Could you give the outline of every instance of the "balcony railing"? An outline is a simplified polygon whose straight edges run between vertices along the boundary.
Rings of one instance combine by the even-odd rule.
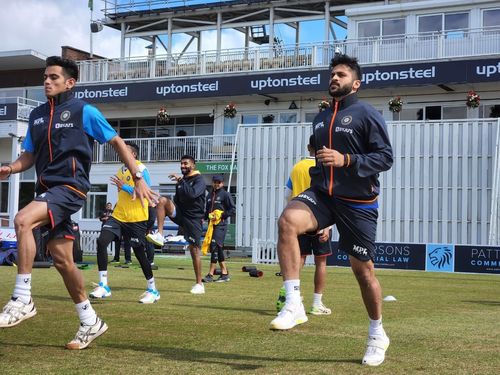
[[[459,30],[388,37],[367,38],[355,40],[337,41],[330,43],[301,44],[286,46],[277,45],[225,50],[218,53],[214,51],[161,55],[154,57],[136,57],[132,58],[79,61],[80,82],[100,82],[136,79],[153,79],[189,76],[204,76],[216,74],[252,72],[256,73],[264,71],[328,67],[331,59],[336,51],[358,57],[361,64],[390,63],[479,56],[488,56],[500,54],[500,28],[490,28]]]
[[[128,139],[126,140],[136,143],[139,147],[140,151],[139,160],[146,162],[168,162],[179,161],[183,155],[190,155],[194,157],[196,161],[212,161],[231,160],[235,141],[235,135],[215,135],[211,136],[192,136],[178,137],[156,138],[148,138]],[[105,162],[117,163],[121,162],[113,147],[108,144],[100,145],[96,143],[94,148],[93,159],[93,163],[107,163]]]
[[[0,105],[5,104],[9,105],[16,106],[16,120],[23,120],[27,121],[32,110],[43,103],[35,100],[29,99],[22,97],[4,97],[0,99]]]

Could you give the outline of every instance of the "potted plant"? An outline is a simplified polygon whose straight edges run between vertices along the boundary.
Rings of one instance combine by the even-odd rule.
[[[392,113],[393,112],[399,113],[402,109],[403,103],[400,96],[397,96],[388,101],[389,109]]]
[[[225,106],[223,114],[225,118],[233,118],[236,116],[237,112],[235,104],[232,102]]]
[[[466,104],[468,108],[475,108],[479,107],[480,103],[480,96],[473,90],[472,90],[467,93],[466,102]]]
[[[330,104],[327,100],[323,99],[318,105],[319,112],[321,112],[327,109],[328,108],[330,108]]]
[[[170,119],[170,116],[165,107],[161,107],[158,112],[157,115],[157,123],[163,125],[168,123]]]

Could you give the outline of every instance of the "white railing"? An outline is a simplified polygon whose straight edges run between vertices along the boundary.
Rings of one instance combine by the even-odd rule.
[[[231,160],[235,139],[235,135],[214,135],[212,136],[194,136],[159,138],[147,138],[129,139],[125,140],[138,144],[140,151],[139,159],[144,162],[167,161],[179,161],[182,155],[192,155],[198,161],[225,160]],[[98,163],[110,162],[119,163],[120,159],[111,145],[107,144],[100,145],[96,143],[94,147],[93,156],[93,162]]]
[[[500,28],[485,28],[448,32],[426,33],[387,37],[367,38],[354,40],[338,41],[331,43],[313,43],[282,46],[278,45],[224,50],[220,52],[210,51],[162,55],[154,57],[141,57],[79,61],[80,75],[80,82],[92,82],[115,81],[134,79],[167,78],[187,76],[245,72],[254,72],[274,70],[314,68],[328,67],[331,59],[336,51],[357,57],[362,64],[390,63],[478,56],[488,56],[500,54]]]
[[[28,120],[30,114],[33,109],[42,104],[42,102],[22,97],[4,97],[0,99],[0,104],[9,104],[13,103],[17,104],[17,120]]]
[[[142,11],[151,11],[166,8],[193,5],[199,4],[199,1],[195,0],[129,0],[125,1],[111,0],[104,0],[104,7],[103,11],[106,16],[113,16],[120,13],[124,13]],[[205,0],[206,3],[214,2],[219,0]]]

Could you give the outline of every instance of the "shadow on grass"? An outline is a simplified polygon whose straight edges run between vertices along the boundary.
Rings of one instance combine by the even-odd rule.
[[[423,273],[419,275],[395,274],[386,273],[382,274],[377,274],[377,277],[382,278],[403,278],[406,280],[410,279],[423,280],[441,280],[460,281],[475,282],[500,283],[500,279],[496,280],[481,278],[481,275],[471,275],[470,274],[471,278],[457,277],[453,274],[445,273],[441,276],[438,274],[430,276],[429,273]],[[385,269],[383,269],[379,268],[375,271],[381,271]],[[491,277],[491,274],[487,275]]]
[[[500,306],[500,301],[492,301],[476,300],[478,301],[470,300],[464,300],[466,301],[461,301],[465,303],[470,303],[483,305],[490,306]]]
[[[101,345],[115,349],[137,351],[161,355],[165,357],[165,359],[170,360],[190,362],[196,362],[210,364],[220,364],[225,365],[235,370],[255,370],[267,367],[265,363],[275,363],[279,362],[290,363],[296,363],[300,362],[305,363],[350,363],[359,364],[360,360],[350,359],[335,359],[313,358],[273,358],[238,354],[234,353],[230,353],[212,352],[189,349],[163,347],[141,346],[118,343],[116,344]],[[246,361],[255,363],[236,363],[236,361]],[[265,362],[262,364],[258,364],[254,362]]]
[[[243,308],[245,307],[239,308],[223,306],[204,305],[202,306],[198,305],[184,304],[172,304],[173,306],[177,306],[193,308],[200,309],[210,309],[228,311],[232,311],[251,312],[259,315],[268,316],[274,316],[277,314],[274,312],[270,312],[270,310],[268,309],[261,309]]]
[[[194,282],[194,277],[184,277],[160,276],[155,276],[155,280],[175,280],[190,281]]]

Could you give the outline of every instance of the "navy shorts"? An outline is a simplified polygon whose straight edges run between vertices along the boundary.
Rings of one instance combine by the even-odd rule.
[[[197,247],[201,247],[201,238],[203,231],[202,218],[189,218],[184,216],[177,206],[175,206],[176,217],[170,217],[171,220],[182,228],[182,232],[185,239],[189,244]]]
[[[318,228],[325,228],[335,224],[339,233],[339,249],[362,261],[374,260],[376,232],[378,215],[377,202],[367,204],[350,202],[337,198],[329,196],[315,187],[311,187],[293,199],[306,204],[310,208],[318,223]]]
[[[131,247],[133,248],[137,248],[146,244],[145,237],[146,235],[147,221],[134,222],[130,223],[122,222],[111,216],[102,226],[101,231],[106,230],[112,232],[119,240],[122,235],[130,239]]]
[[[50,224],[46,225],[41,228],[42,232],[48,232],[48,240],[60,238],[75,239],[75,235],[71,218],[71,215],[79,211],[85,202],[85,197],[65,186],[55,186],[42,193],[33,199],[34,201],[45,202],[47,203]]]
[[[212,241],[214,241],[217,245],[221,247],[223,246],[227,231],[227,225],[225,222],[221,222],[219,225],[215,225],[213,228]]]
[[[323,242],[319,241],[319,235],[314,235],[305,234],[298,236],[300,251],[302,256],[312,255],[319,257],[328,256],[332,254],[331,240],[330,236],[327,241]]]

